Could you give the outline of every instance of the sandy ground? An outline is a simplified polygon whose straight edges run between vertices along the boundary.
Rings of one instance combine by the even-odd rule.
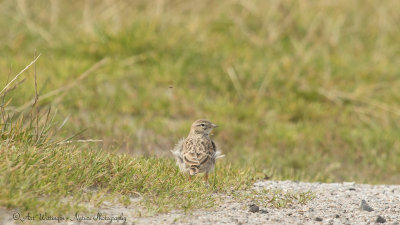
[[[400,185],[372,185],[349,183],[311,183],[287,181],[264,181],[255,183],[253,188],[257,190],[266,189],[272,190],[277,189],[290,192],[297,192],[312,191],[316,197],[304,205],[296,204],[287,208],[265,208],[260,205],[258,210],[253,206],[252,208],[254,212],[250,212],[250,201],[244,200],[241,202],[234,198],[227,196],[222,204],[211,210],[197,210],[189,214],[185,214],[181,212],[172,212],[149,217],[137,217],[137,210],[133,204],[128,207],[118,206],[107,202],[99,211],[103,214],[99,217],[97,214],[89,215],[80,215],[82,220],[79,223],[77,219],[74,215],[68,220],[55,221],[46,224],[127,224],[236,224],[356,224],[382,224],[400,225]],[[12,218],[13,213],[0,209],[0,224],[15,224]],[[368,206],[361,207],[362,199]],[[29,224],[25,221],[19,224]]]

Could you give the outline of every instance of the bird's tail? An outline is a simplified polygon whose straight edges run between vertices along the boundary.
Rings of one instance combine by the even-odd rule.
[[[196,175],[199,171],[199,168],[195,166],[191,166],[189,170],[189,173],[192,177],[192,175]]]
[[[225,155],[223,155],[221,151],[217,151],[215,154],[214,158],[216,159],[225,157]]]

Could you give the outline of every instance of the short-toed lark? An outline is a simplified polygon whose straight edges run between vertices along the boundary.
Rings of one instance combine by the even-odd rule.
[[[208,173],[214,169],[215,165],[216,159],[224,156],[217,149],[216,145],[211,139],[209,135],[213,128],[218,126],[205,119],[201,119],[196,121],[192,124],[191,129],[187,138],[180,140],[173,150],[171,151],[177,160],[177,164],[181,171],[189,174],[189,179],[190,181],[192,176],[198,173],[205,173],[204,178],[207,183],[208,181]]]

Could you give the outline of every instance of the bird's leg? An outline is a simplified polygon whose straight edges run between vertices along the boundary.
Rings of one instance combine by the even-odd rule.
[[[189,181],[192,181],[192,175],[189,174]]]
[[[208,180],[208,173],[205,173],[204,177],[204,181],[207,183],[209,183]]]

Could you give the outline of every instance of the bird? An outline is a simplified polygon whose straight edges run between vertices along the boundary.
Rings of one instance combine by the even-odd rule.
[[[190,132],[187,137],[180,140],[171,151],[176,159],[176,163],[178,166],[181,172],[189,174],[189,180],[190,182],[193,176],[199,173],[204,173],[204,181],[208,184],[208,174],[215,168],[216,159],[224,157],[221,152],[217,147],[215,143],[210,139],[210,132],[218,126],[205,119],[199,119],[194,122],[191,126]]]

